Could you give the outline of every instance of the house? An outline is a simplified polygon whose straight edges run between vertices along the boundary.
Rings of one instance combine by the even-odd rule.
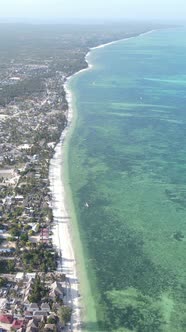
[[[50,312],[50,307],[48,303],[42,303],[41,306],[41,310],[43,311]]]
[[[41,233],[46,234],[48,234],[49,233],[49,229],[47,228],[42,228],[41,231]]]
[[[16,281],[20,281],[24,279],[24,273],[20,272],[17,273],[15,279],[16,277]]]
[[[48,314],[46,311],[39,310],[34,312],[33,313],[33,318],[40,319],[40,320],[49,315]]]
[[[14,248],[0,248],[0,254],[6,253],[9,254],[13,253],[15,250]]]
[[[40,227],[39,223],[37,223],[32,226],[32,230],[37,233],[39,231],[39,227]]]
[[[25,294],[24,303],[27,297],[28,299],[29,297],[32,293],[32,289],[30,288],[26,290]]]
[[[33,312],[27,311],[25,311],[24,314],[25,319],[31,319],[33,316]]]
[[[49,235],[49,230],[47,228],[43,228],[40,233],[40,237],[41,241],[43,239],[48,239]]]
[[[33,312],[40,310],[39,309],[38,305],[35,303],[31,303],[28,308],[28,311]]]
[[[26,285],[26,289],[32,288],[32,287],[34,284],[34,279],[30,279],[27,283]]]
[[[22,320],[17,320],[19,319],[15,320],[14,320],[12,325],[12,329],[17,330],[22,328],[24,324],[24,321]]]
[[[23,202],[24,198],[22,195],[16,195],[14,198],[16,202]]]
[[[29,280],[37,278],[36,277],[36,273],[26,273],[26,279]]]
[[[54,297],[58,297],[63,298],[64,295],[63,288],[59,282],[55,281],[51,286],[50,296],[54,298]]]
[[[28,300],[30,295],[32,294],[32,290],[34,283],[33,279],[30,279],[28,283],[26,284],[26,288],[24,294],[24,301],[25,305],[28,305],[29,303],[30,302],[26,300]]]
[[[8,324],[12,324],[13,320],[13,316],[11,315],[2,314],[1,316],[0,314],[0,322],[3,323]]]
[[[38,325],[38,320],[34,319],[33,319],[29,321],[27,325],[26,332],[38,332],[39,331],[38,327],[39,323]]]

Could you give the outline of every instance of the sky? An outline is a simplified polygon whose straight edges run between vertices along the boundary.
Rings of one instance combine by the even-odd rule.
[[[154,19],[165,20],[186,20],[186,0],[0,0],[0,20],[12,19],[17,20],[21,19],[38,20],[65,21],[74,19],[86,21],[90,19],[105,20],[110,19],[115,20],[128,19],[149,20]]]

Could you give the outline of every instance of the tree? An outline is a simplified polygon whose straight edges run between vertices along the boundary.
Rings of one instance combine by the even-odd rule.
[[[0,287],[2,287],[6,285],[7,281],[7,279],[0,277]]]
[[[34,235],[34,231],[33,230],[29,230],[28,233],[29,236],[33,236]]]
[[[56,324],[56,317],[54,316],[53,318],[52,316],[48,318],[47,321],[48,324]]]
[[[28,234],[27,233],[23,233],[22,235],[21,233],[20,239],[21,241],[26,242],[28,241]]]
[[[10,233],[12,237],[19,236],[20,235],[20,231],[17,227],[13,227],[10,229]]]
[[[8,270],[10,273],[16,272],[15,271],[15,262],[11,260],[8,260],[7,264]]]
[[[41,281],[40,277],[37,276],[35,280],[34,285],[33,284],[31,295],[29,297],[29,302],[31,302],[32,304],[32,302],[36,303],[40,302],[43,297],[45,297],[48,292],[44,285]]]
[[[59,316],[60,322],[65,325],[70,321],[72,313],[72,308],[71,308],[67,306],[62,306],[59,310],[59,314],[58,312]]]
[[[27,224],[24,225],[24,230],[26,231],[31,229],[31,226]]]

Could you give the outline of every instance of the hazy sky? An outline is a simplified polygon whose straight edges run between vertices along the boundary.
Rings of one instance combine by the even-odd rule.
[[[93,18],[108,18],[117,19],[126,18],[149,19],[153,18],[160,19],[186,19],[186,0],[0,0],[0,18],[29,18],[45,20],[49,18],[51,20],[55,19],[84,18],[82,19]]]

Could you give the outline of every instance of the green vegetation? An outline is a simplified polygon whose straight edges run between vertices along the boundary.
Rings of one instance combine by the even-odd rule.
[[[36,93],[38,94],[43,92],[44,90],[43,84],[41,78],[37,77],[38,78],[31,78],[29,81],[28,79],[18,83],[8,86],[3,87],[0,91],[0,104],[1,106],[5,106],[17,97],[22,97],[26,98],[26,97],[30,96],[31,92],[32,94]]]
[[[20,235],[20,229],[18,227],[14,226],[10,228],[10,235],[13,237],[19,237]]]
[[[47,320],[47,324],[56,324],[56,320],[57,322],[56,316],[54,317],[49,317]]]
[[[0,287],[4,287],[7,283],[7,279],[2,277],[0,277]]]
[[[20,240],[24,243],[26,243],[27,242],[29,238],[27,233],[22,233],[20,237]]]
[[[41,280],[39,276],[37,276],[32,287],[31,295],[29,297],[29,302],[32,303],[39,303],[41,300],[42,299],[48,294],[48,291],[44,285],[41,281]]]
[[[37,248],[33,248],[30,250],[25,250],[22,254],[22,260],[24,267],[27,271],[35,271],[46,272],[55,270],[57,265],[57,257],[55,252],[50,249],[47,245],[43,244],[40,244],[35,247]]]
[[[72,308],[67,306],[61,306],[58,313],[60,321],[63,325],[65,325],[70,321],[72,312]]]
[[[15,267],[15,262],[12,260],[7,260],[3,259],[5,260],[0,260],[0,273],[4,273],[4,274],[8,273],[12,273],[16,272]]]

